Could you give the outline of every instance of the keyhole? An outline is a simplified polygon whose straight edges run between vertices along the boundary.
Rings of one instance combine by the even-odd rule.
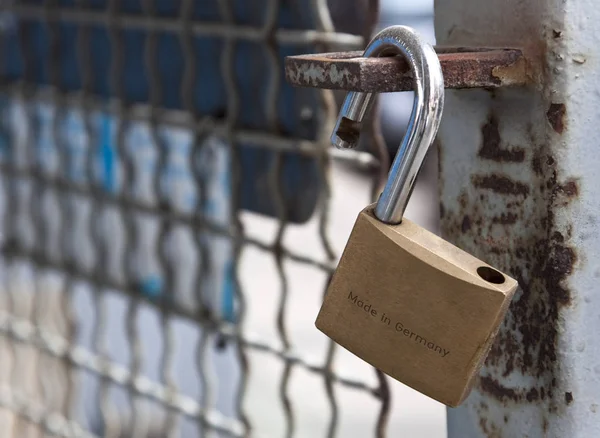
[[[482,266],[477,268],[477,272],[480,277],[486,281],[495,284],[501,284],[505,282],[505,278],[503,274],[496,270],[492,268],[486,266]]]

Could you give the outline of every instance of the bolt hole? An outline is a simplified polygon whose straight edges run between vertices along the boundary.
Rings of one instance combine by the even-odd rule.
[[[505,278],[503,274],[496,270],[492,268],[486,266],[482,266],[477,268],[477,272],[480,277],[486,281],[495,284],[502,284],[505,282]]]

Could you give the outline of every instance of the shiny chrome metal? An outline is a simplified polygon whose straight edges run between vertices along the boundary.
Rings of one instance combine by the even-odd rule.
[[[365,49],[363,57],[376,57],[397,54],[403,55],[411,67],[415,92],[415,97],[407,131],[400,145],[390,171],[388,180],[375,208],[375,216],[383,222],[393,224],[400,223],[418,173],[428,149],[435,137],[442,115],[444,100],[444,81],[438,56],[432,46],[422,40],[413,29],[403,26],[391,26],[379,32]],[[359,136],[362,121],[372,102],[373,93],[349,92],[341,109],[332,137],[332,143],[339,148],[352,148],[356,146]]]

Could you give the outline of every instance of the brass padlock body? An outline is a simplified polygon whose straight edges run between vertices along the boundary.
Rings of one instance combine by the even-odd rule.
[[[330,284],[316,323],[316,327],[336,342],[383,372],[420,392],[449,406],[457,406],[467,397],[501,323],[517,286],[517,282],[474,257],[426,230],[405,219],[398,226],[381,223],[373,214],[373,205],[360,212],[340,262]]]

